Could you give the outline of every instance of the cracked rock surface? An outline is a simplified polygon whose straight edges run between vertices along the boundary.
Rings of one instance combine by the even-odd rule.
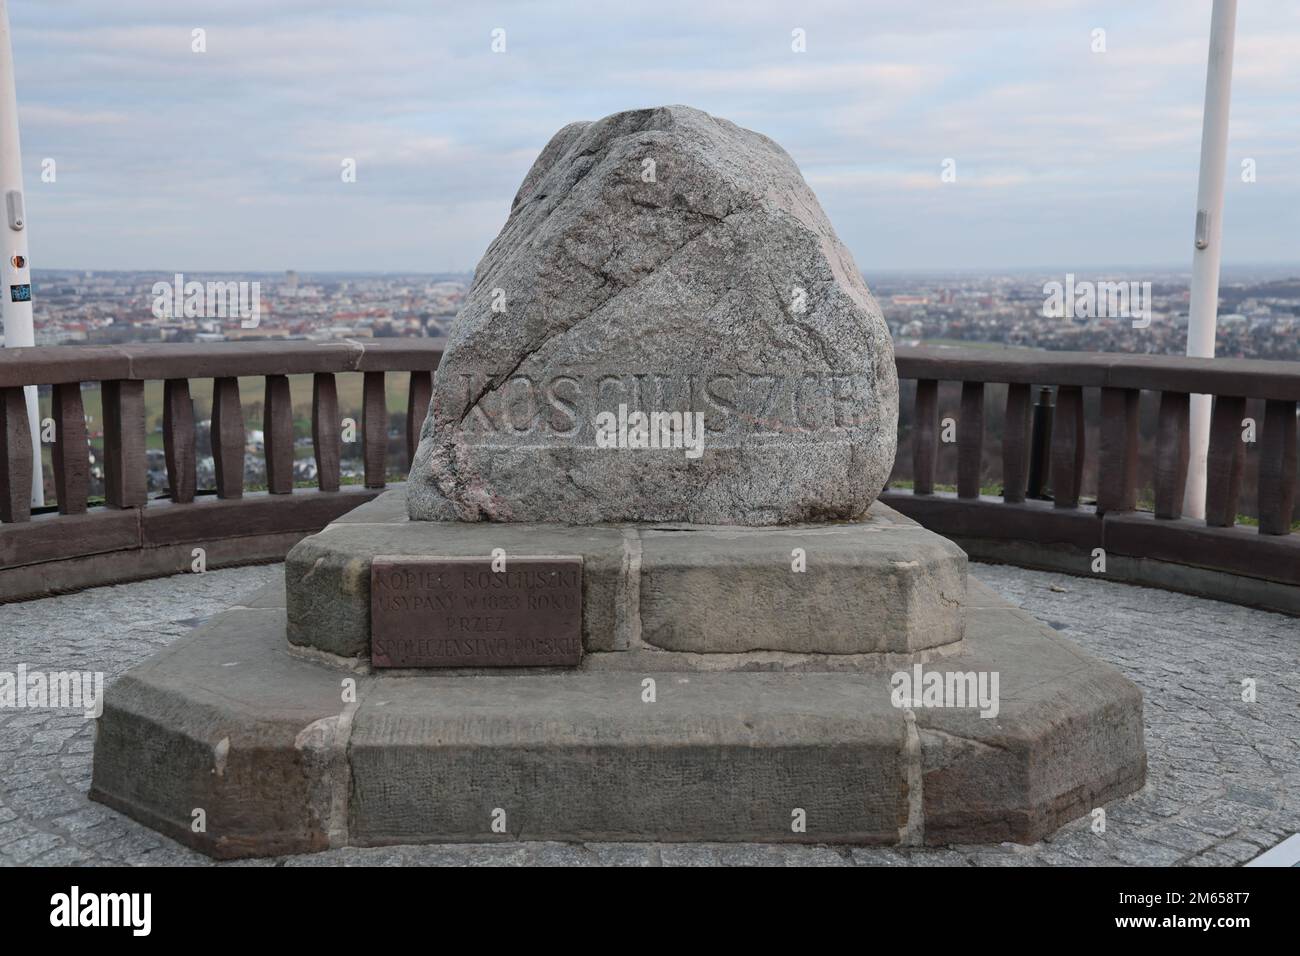
[[[505,226],[484,255],[435,377],[433,397],[408,485],[412,519],[564,522],[675,521],[705,524],[766,525],[861,517],[875,498],[891,470],[896,444],[897,384],[890,334],[861,274],[788,154],[768,138],[686,106],[620,112],[597,122],[568,124],[545,147],[520,188]],[[692,418],[638,421],[636,414],[702,414],[692,432]],[[616,448],[598,441],[603,412],[606,429]]]

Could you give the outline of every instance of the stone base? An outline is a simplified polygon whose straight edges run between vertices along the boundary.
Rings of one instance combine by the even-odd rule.
[[[772,528],[662,524],[571,526],[548,524],[432,522],[407,519],[405,491],[391,491],[360,507],[294,547],[286,559],[289,642],[366,664],[370,656],[371,562],[376,555],[489,557],[498,547],[510,555],[577,555],[583,557],[583,647],[587,651],[668,651],[701,656],[763,653],[823,655],[907,654],[958,643],[962,636],[967,557],[956,545],[879,502],[872,505],[865,520]]]
[[[1000,674],[1000,712],[988,719],[971,709],[894,708],[890,693],[891,657],[845,672],[809,670],[834,656],[772,655],[726,659],[742,670],[685,670],[693,655],[658,651],[589,653],[580,672],[513,675],[367,674],[308,657],[285,642],[284,590],[273,588],[222,614],[127,674],[110,688],[98,727],[91,797],[220,859],[312,851],[334,846],[493,840],[618,840],[927,844],[1039,840],[1063,823],[1143,785],[1145,770],[1140,691],[1113,668],[1087,657],[1052,631],[971,581],[966,603],[964,639],[928,668]],[[664,657],[675,669],[652,669]]]

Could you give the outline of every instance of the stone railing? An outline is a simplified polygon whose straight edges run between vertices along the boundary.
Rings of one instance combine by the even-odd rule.
[[[910,449],[900,444],[899,461],[910,453],[913,488],[886,490],[882,499],[935,531],[953,538],[976,558],[1131,581],[1300,614],[1300,536],[1292,533],[1296,484],[1296,404],[1300,397],[1300,363],[1070,352],[900,347],[896,352],[900,378],[916,382]],[[1191,393],[1214,395],[1207,474],[1206,520],[1182,518],[1189,454],[1189,413]],[[1000,497],[981,494],[986,384],[1007,386],[1002,432]],[[953,420],[957,461],[955,494],[935,493],[935,465],[941,434],[938,410],[939,382],[960,382],[960,397]],[[1151,460],[1152,512],[1137,512],[1140,404],[1143,392],[1153,393],[1158,409]],[[1084,390],[1100,389],[1095,506],[1079,503],[1087,453]],[[1258,529],[1236,523],[1246,454],[1256,455]],[[1248,400],[1264,407],[1253,444],[1242,440]],[[1030,404],[1034,386],[1055,386],[1055,407]],[[1049,477],[1052,500],[1034,499]]]
[[[195,548],[202,548],[202,567],[215,567],[281,559],[293,543],[374,496],[384,487],[388,438],[385,372],[410,372],[406,434],[407,465],[414,451],[430,399],[432,375],[442,353],[436,343],[418,338],[354,341],[0,349],[0,538],[0,602],[100,584],[192,570]],[[51,386],[52,460],[57,512],[30,513],[30,485],[34,454],[22,394],[25,385]],[[359,439],[364,467],[364,485],[340,484],[342,429],[335,373],[364,374]],[[244,475],[246,437],[238,377],[264,378],[263,424],[267,491],[245,494]],[[317,488],[294,489],[294,426],[288,375],[312,374],[312,440]],[[168,497],[149,499],[147,487],[145,382],[162,381],[162,418]],[[212,378],[211,446],[217,494],[196,494],[196,432],[189,381]],[[104,506],[87,508],[90,467],[82,384],[99,382],[102,402]]]
[[[408,464],[420,432],[440,351],[427,340],[0,349],[0,601],[191,569],[193,548],[203,547],[206,567],[278,560],[294,542],[376,494],[384,486],[387,431],[384,373],[410,372],[406,440]],[[1300,366],[1295,363],[1006,350],[898,348],[899,377],[917,381],[910,443],[900,444],[899,461],[911,460],[912,490],[886,490],[882,500],[959,543],[978,558],[1126,580],[1300,613],[1300,535],[1291,534],[1296,482],[1296,404],[1300,397]],[[57,510],[31,515],[28,494],[33,455],[23,404],[24,385],[52,386],[52,458]],[[1187,472],[1190,393],[1214,394],[1206,522],[1180,517]],[[340,485],[340,416],[334,375],[364,373],[360,430],[365,477],[363,486]],[[245,432],[237,377],[263,377],[266,492],[244,493]],[[287,375],[313,374],[312,433],[318,488],[294,490],[293,424]],[[939,382],[960,382],[955,493],[935,493]],[[144,382],[163,381],[163,434],[169,498],[147,498]],[[212,440],[216,495],[195,494],[195,434],[189,381],[212,378]],[[81,383],[100,382],[103,405],[105,504],[87,508],[88,455]],[[981,495],[986,384],[1007,386],[999,498]],[[1247,448],[1241,433],[1248,400],[1263,400],[1263,413],[1252,455],[1258,455],[1258,530],[1235,524]],[[1154,511],[1138,512],[1139,402],[1144,391],[1159,396],[1153,472]],[[1096,506],[1079,502],[1087,449],[1084,389],[1100,389]],[[1033,386],[1055,386],[1052,409],[1032,404]],[[1035,499],[1050,478],[1053,500]]]

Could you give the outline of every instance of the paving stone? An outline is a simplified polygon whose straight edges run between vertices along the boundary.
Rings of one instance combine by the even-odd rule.
[[[1115,855],[1125,863],[1136,866],[1172,866],[1189,855],[1186,851],[1157,843],[1137,840],[1126,841],[1115,848]]]
[[[883,848],[871,847],[865,848],[853,847],[851,851],[851,856],[855,865],[864,866],[906,866],[910,858],[902,851],[891,848]]]
[[[970,859],[970,864],[974,866],[985,866],[1008,867],[1029,866],[1038,865],[1038,860],[1035,855],[1025,854],[987,852],[976,852]]]
[[[1191,828],[1177,825],[1153,829],[1148,835],[1151,840],[1176,849],[1192,853],[1199,853],[1215,845],[1218,841],[1218,837]]]
[[[406,848],[400,846],[367,848],[346,847],[317,854],[290,857],[284,864],[290,866],[391,866],[401,866],[413,862],[407,859]]]
[[[21,839],[29,835],[31,831],[23,822],[16,822],[0,826],[0,848]]]
[[[64,844],[31,860],[30,864],[45,867],[78,866],[84,863],[84,852],[78,847]]]
[[[816,846],[786,845],[784,855],[784,865],[792,867],[836,867],[853,865],[852,861],[843,848]]]
[[[665,844],[660,847],[660,855],[663,866],[843,866],[852,864],[850,860],[833,848],[821,846],[740,844]]]
[[[705,844],[673,844],[660,847],[660,857],[662,865],[674,867],[704,867],[720,865],[719,856],[716,846]]]
[[[1269,849],[1284,841],[1290,834],[1284,831],[1277,831],[1266,829],[1249,829],[1241,831],[1237,836],[1238,839],[1244,840],[1256,845],[1263,849]]]
[[[599,866],[659,866],[660,860],[658,851],[652,844],[624,843],[609,843],[607,844],[591,844],[590,848],[596,856]]]
[[[1225,838],[1233,836],[1241,829],[1241,824],[1236,820],[1228,817],[1217,807],[1210,810],[1192,813],[1185,818],[1185,822],[1194,827],[1220,838]]]
[[[576,844],[552,843],[527,843],[527,865],[548,866],[592,866],[596,864],[596,857],[584,846]]]
[[[1236,863],[1243,863],[1252,859],[1262,852],[1261,848],[1245,840],[1239,839],[1233,839],[1217,844],[1214,848],[1215,855],[1230,859]]]
[[[72,812],[84,805],[84,801],[78,795],[71,792],[63,792],[54,794],[43,799],[39,807],[39,818],[46,818]]]
[[[737,844],[717,846],[718,861],[721,866],[744,867],[759,867],[784,866],[791,858],[793,848],[785,845]]]
[[[405,848],[403,861],[405,865],[424,866],[483,867],[504,867],[525,865],[528,858],[528,845],[517,843],[503,844],[437,844]],[[312,860],[312,856],[291,858],[291,861]]]
[[[955,850],[941,849],[923,849],[925,850],[905,851],[905,858],[908,865],[927,867],[954,866],[967,866],[971,863],[969,856]]]
[[[1036,858],[1041,865],[1070,867],[1085,866],[1098,866],[1109,865],[1106,860],[1098,859],[1083,860],[1065,853],[1051,850],[1044,850],[1036,853]]]
[[[4,853],[12,862],[20,864],[25,863],[53,849],[64,845],[63,839],[52,834],[36,832],[19,840],[8,843],[3,848]]]

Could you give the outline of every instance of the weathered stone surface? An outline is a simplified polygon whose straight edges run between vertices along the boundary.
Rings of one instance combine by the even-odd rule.
[[[371,563],[376,555],[467,556],[485,560],[499,547],[509,556],[572,554],[583,558],[582,635],[587,652],[650,650],[715,655],[770,651],[794,654],[853,655],[912,652],[949,645],[962,639],[967,557],[958,547],[876,501],[862,521],[769,527],[677,525],[575,526],[516,523],[413,522],[397,511],[403,491],[388,492],[296,546],[286,558],[289,641],[343,657],[371,656]]]
[[[778,528],[703,528],[651,529],[640,532],[641,562],[639,609],[641,638],[649,645],[667,650],[703,653],[736,653],[761,650],[829,654],[907,653],[954,643],[962,638],[967,558],[958,547],[876,503],[865,520]],[[805,570],[794,571],[796,560],[807,561]]]
[[[414,519],[517,522],[677,521],[704,524],[766,525],[860,518],[878,494],[891,469],[896,443],[897,381],[889,332],[859,272],[790,157],[770,139],[694,109],[674,106],[626,112],[563,128],[545,148],[519,190],[506,225],[483,257],[435,377],[433,397],[410,478],[409,514]],[[629,412],[695,412],[703,415],[703,452],[696,458],[674,449],[597,447],[597,415],[618,413],[621,404]]]
[[[272,607],[227,611],[109,687],[96,750],[92,796],[213,856],[249,856],[353,845],[460,841],[656,839],[833,843],[956,843],[1039,840],[1081,812],[1141,788],[1145,771],[1140,695],[1127,679],[973,584],[971,626],[959,652],[930,666],[947,671],[992,671],[1001,674],[999,713],[990,720],[954,708],[902,710],[891,705],[891,665],[844,673],[583,672],[497,676],[355,674],[290,654],[283,641],[283,617]],[[207,809],[207,829],[195,834],[189,825],[193,808]],[[806,814],[806,830],[791,828],[796,808]],[[655,702],[644,700],[646,677],[655,681]],[[491,828],[498,808],[504,811],[505,833]],[[355,701],[340,691],[355,679]]]
[[[998,673],[1002,710],[995,719],[984,719],[973,709],[919,708],[914,711],[923,753],[924,838],[927,844],[1016,841],[1026,842],[1066,821],[1083,815],[1117,794],[1139,789],[1146,773],[1141,691],[1117,671],[1096,661],[1022,610],[1009,607],[981,587],[984,597],[967,614],[967,638],[962,655],[934,666],[949,671]]]
[[[386,706],[358,713],[349,746],[353,784],[350,824],[351,841],[364,845],[470,839],[487,841],[542,838],[560,840],[687,839],[894,843],[907,817],[904,726],[885,693],[869,693],[866,680],[838,675],[708,674],[690,678],[656,675],[657,703],[644,702],[643,674],[580,674],[555,676],[377,679],[370,689]],[[806,833],[791,830],[793,809],[804,809],[810,822]],[[504,812],[505,833],[492,831],[498,808]]]
[[[182,842],[219,858],[319,850],[329,847],[332,807],[347,773],[339,743],[347,739],[339,672],[296,661],[283,640],[284,614],[282,607],[237,608],[220,614],[200,630],[165,649],[113,683],[98,725],[90,796]],[[203,811],[206,831],[193,830],[196,808]]]

